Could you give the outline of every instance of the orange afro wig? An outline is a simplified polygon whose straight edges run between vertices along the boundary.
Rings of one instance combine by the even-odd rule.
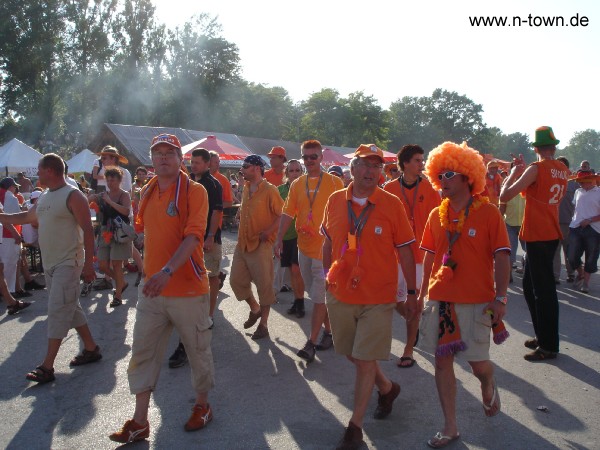
[[[435,148],[429,153],[425,167],[425,173],[436,190],[441,190],[441,185],[438,176],[443,169],[453,170],[462,174],[468,177],[468,182],[471,187],[472,194],[478,194],[484,191],[485,185],[485,178],[487,170],[482,157],[477,150],[470,148],[465,141],[460,145],[447,141]]]

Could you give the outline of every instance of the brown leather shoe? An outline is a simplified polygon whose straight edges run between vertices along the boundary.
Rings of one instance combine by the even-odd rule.
[[[335,450],[350,450],[369,449],[363,439],[362,429],[357,426],[354,423],[350,422],[342,438],[338,443]]]
[[[243,325],[244,329],[247,329],[253,326],[261,317],[261,312],[259,309],[259,311],[255,313],[251,311],[249,312],[249,316],[247,321],[245,321]]]
[[[212,411],[209,404],[203,405],[196,404],[192,409],[192,413],[190,417],[184,427],[185,431],[195,431],[203,428],[213,419]]]
[[[392,386],[389,392],[385,394],[378,393],[378,405],[375,411],[374,416],[375,419],[383,419],[391,413],[394,400],[398,397],[401,389],[398,383],[392,382]]]
[[[269,336],[269,332],[267,327],[263,325],[259,324],[255,331],[251,337],[254,340],[265,338]]]

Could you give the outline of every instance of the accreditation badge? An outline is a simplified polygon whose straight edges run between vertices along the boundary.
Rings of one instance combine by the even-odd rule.
[[[168,206],[167,209],[167,214],[171,217],[175,217],[177,213],[177,209],[174,201],[171,201]]]

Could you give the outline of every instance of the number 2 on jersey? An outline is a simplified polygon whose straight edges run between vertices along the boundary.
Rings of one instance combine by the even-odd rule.
[[[552,196],[549,200],[549,204],[555,204],[559,202],[562,198],[564,194],[564,185],[559,184],[555,184],[550,187],[550,193]]]

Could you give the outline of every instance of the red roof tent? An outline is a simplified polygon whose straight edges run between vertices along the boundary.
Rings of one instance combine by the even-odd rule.
[[[393,153],[383,150],[382,150],[385,162],[393,162],[397,161],[397,155]],[[345,156],[351,159],[354,157],[354,153],[349,153],[344,155]]]
[[[329,148],[325,147],[322,151],[323,157],[321,164],[326,167],[334,165],[346,166],[350,163],[350,159],[343,155]]]
[[[235,146],[217,138],[213,135],[209,135],[205,138],[182,147],[183,156],[185,161],[191,159],[191,154],[193,150],[201,148],[211,151],[215,151],[218,153],[221,160],[242,160],[251,153],[241,148]]]

